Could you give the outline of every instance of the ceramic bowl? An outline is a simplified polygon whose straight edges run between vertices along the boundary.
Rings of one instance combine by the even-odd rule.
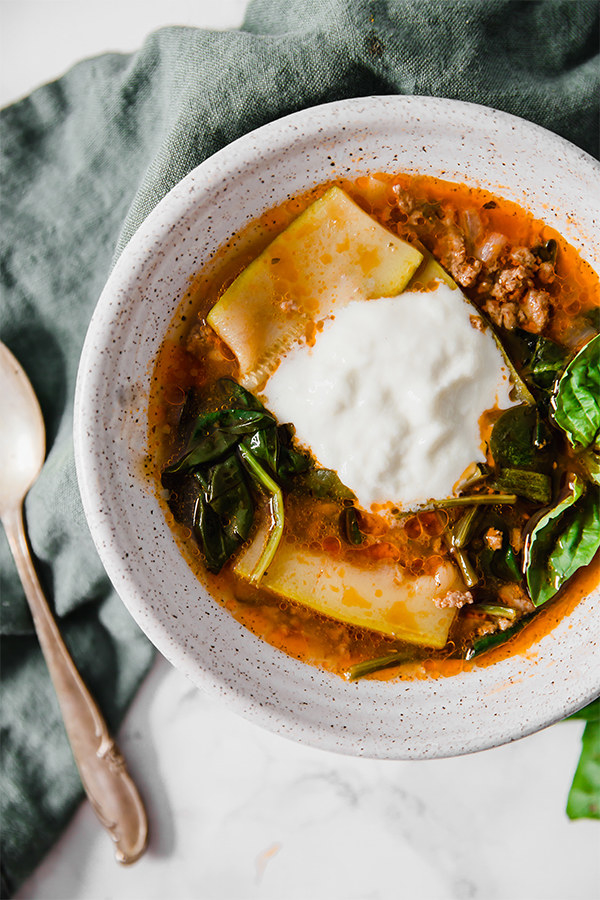
[[[147,410],[151,370],[158,348],[192,275],[236,232],[266,209],[336,175],[353,177],[375,171],[422,173],[486,187],[516,202],[557,229],[600,272],[600,226],[597,215],[598,164],[583,152],[549,132],[517,118],[479,106],[434,98],[393,96],[352,99],[305,110],[269,124],[227,146],[190,173],[156,206],[124,250],[103,292],[90,325],[81,360],[76,399],[76,459],[85,512],[102,562],[127,608],[162,654],[199,686],[224,698],[241,714],[289,738],[332,751],[383,758],[425,758],[464,754],[510,741],[544,727],[583,706],[600,692],[598,591],[584,599],[528,652],[448,677],[411,681],[363,680],[351,683],[284,655],[246,630],[203,589],[181,554],[154,491],[144,478],[143,459],[147,449]]]

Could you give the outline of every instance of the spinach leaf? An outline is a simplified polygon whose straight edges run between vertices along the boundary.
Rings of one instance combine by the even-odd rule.
[[[237,455],[232,454],[228,458],[212,467],[209,471],[206,489],[206,498],[210,506],[218,515],[224,530],[232,539],[240,543],[247,539],[252,525],[254,513],[254,505],[247,481],[244,469]]]
[[[221,400],[221,407],[253,410],[260,411],[265,411],[265,408],[258,398],[256,397],[237,382],[230,378],[224,377],[219,379],[216,386]]]
[[[218,573],[238,546],[238,540],[224,529],[219,515],[210,505],[207,495],[207,482],[196,473],[194,477],[198,484],[198,490],[192,520],[192,530],[204,557],[206,567],[210,572]]]
[[[253,434],[261,430],[275,427],[275,420],[267,411],[243,409],[226,409],[199,416],[191,435],[186,450],[181,458],[165,470],[171,473],[185,473],[203,465],[213,463],[237,445],[241,436]]]
[[[516,556],[511,546],[508,543],[500,549],[494,550],[486,546],[475,555],[475,565],[481,576],[485,578],[487,582],[496,581],[504,583],[521,581],[522,575]]]
[[[183,407],[181,429],[187,438],[182,456],[162,471],[162,484],[169,492],[168,504],[176,520],[190,526],[210,571],[218,572],[250,534],[255,514],[255,506],[252,487],[267,490],[273,527],[254,577],[259,578],[276,549],[283,529],[283,499],[278,481],[322,497],[344,499],[355,497],[340,481],[335,472],[316,468],[308,454],[300,452],[293,446],[293,428],[289,425],[281,426],[256,397],[231,379],[221,379],[216,386],[216,394],[204,399],[204,403],[220,404],[218,409],[202,410],[201,398],[190,392]]]
[[[348,500],[355,499],[354,493],[342,483],[337,474],[334,470],[314,468],[311,468],[301,476],[300,485],[304,490],[318,499]]]
[[[551,402],[552,415],[555,422],[565,433],[572,446],[576,449],[585,449],[598,443],[600,439],[600,334],[586,344],[569,364],[559,381]]]
[[[540,606],[552,597],[579,568],[590,563],[600,545],[600,504],[597,491],[591,489],[587,491],[579,478],[573,477],[568,486],[566,495],[552,509],[541,515],[526,541],[524,555],[524,570],[531,599],[536,606]]]
[[[503,339],[523,376],[532,386],[543,392],[548,391],[552,386],[556,378],[565,367],[568,356],[568,351],[549,339],[539,335],[535,335],[521,329],[516,329],[511,332],[503,333]]]
[[[522,578],[522,572],[516,555],[510,543],[508,527],[503,519],[494,513],[480,517],[478,531],[480,537],[483,541],[483,548],[473,554],[474,562],[479,576],[487,582],[519,582]],[[493,549],[485,542],[484,535],[490,528],[502,534],[502,545],[497,549]]]
[[[561,347],[549,339],[538,335],[531,358],[527,363],[524,371],[525,377],[532,381],[535,386],[541,389],[547,390],[551,388],[557,377],[565,367],[567,356],[567,352]]]
[[[552,437],[549,432],[540,434],[540,419],[536,408],[528,405],[519,405],[505,410],[495,423],[490,436],[490,448],[496,467],[503,468],[548,472],[552,465],[553,454]]]
[[[505,468],[500,470],[496,477],[494,486],[501,491],[512,492],[530,501],[545,504],[550,503],[552,495],[551,480],[547,474],[515,468]]]
[[[289,424],[279,425],[277,430],[279,445],[279,454],[277,472],[278,477],[284,482],[296,475],[302,474],[312,467],[311,459],[307,453],[301,452],[295,449],[293,445],[294,429],[292,425]]]
[[[512,331],[503,331],[502,338],[515,362],[526,381],[539,391],[545,392],[551,388],[558,375],[562,372],[566,365],[569,354],[567,349],[541,335],[533,334],[520,328],[516,328]]]
[[[600,819],[600,719],[590,719],[586,723],[582,738],[582,749],[568,797],[566,811],[569,819],[590,818]]]
[[[266,468],[274,473],[277,473],[280,453],[280,445],[276,426],[274,422],[273,426],[257,431],[241,440],[241,445],[246,447]]]

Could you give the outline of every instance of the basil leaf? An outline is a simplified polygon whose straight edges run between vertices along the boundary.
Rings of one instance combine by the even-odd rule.
[[[580,567],[589,564],[600,546],[600,505],[597,492],[592,490],[585,492],[583,483],[574,476],[568,487],[568,493],[563,499],[541,517],[527,538],[524,557],[524,569],[530,596],[535,606],[540,606],[553,596]]]
[[[582,749],[568,797],[566,811],[569,819],[591,818],[600,819],[600,721],[590,719],[586,724],[582,738]]]
[[[600,334],[586,344],[569,364],[559,381],[551,402],[552,413],[554,421],[565,433],[572,446],[576,449],[585,449],[597,443],[600,437]]]
[[[593,450],[589,449],[578,455],[578,462],[584,471],[587,478],[596,485],[600,485],[600,453],[595,453]]]

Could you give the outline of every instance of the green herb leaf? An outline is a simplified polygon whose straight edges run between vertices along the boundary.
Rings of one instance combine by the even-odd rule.
[[[336,500],[355,499],[354,493],[342,483],[335,471],[327,469],[311,468],[302,476],[302,487],[317,499],[332,499]]]
[[[488,546],[484,546],[475,557],[476,567],[481,576],[488,582],[512,582],[517,583],[521,581],[522,575],[517,558],[505,535],[502,548],[494,550]]]
[[[589,449],[578,455],[578,461],[588,479],[596,485],[600,485],[600,453],[595,453],[593,450]]]
[[[221,399],[221,406],[233,409],[243,409],[261,411],[265,411],[265,407],[260,400],[234,380],[230,378],[223,377],[217,382],[217,386]]]
[[[540,606],[556,594],[569,578],[581,567],[589,564],[600,546],[600,505],[597,491],[591,489],[586,492],[580,479],[573,477],[568,485],[566,495],[555,506],[540,517],[526,540],[524,555],[524,569],[530,596],[535,606]]]
[[[254,504],[248,486],[244,469],[240,461],[236,455],[232,455],[223,461],[213,466],[209,472],[206,493],[207,502],[218,515],[224,530],[235,542],[240,543],[247,539],[252,525],[254,514]]]
[[[194,476],[198,482],[198,492],[192,519],[192,528],[194,535],[204,557],[206,567],[210,572],[218,573],[238,546],[238,541],[229,533],[223,529],[220,517],[211,506],[208,501],[206,492],[207,486],[205,481],[199,475]]]
[[[566,810],[569,819],[591,818],[600,819],[600,720],[589,720],[586,724],[582,738],[582,748],[580,757],[569,793]]]
[[[518,634],[528,623],[534,614],[533,612],[518,619],[516,623],[503,631],[496,631],[478,638],[474,640],[471,646],[467,648],[463,655],[465,659],[470,660],[478,656],[507,642]]]
[[[186,451],[180,459],[165,470],[170,473],[184,473],[204,465],[212,463],[229,453],[243,435],[251,435],[261,430],[274,427],[275,419],[267,411],[244,409],[227,409],[201,415],[193,428]]]
[[[575,449],[585,449],[598,443],[600,439],[600,334],[586,344],[569,364],[559,381],[551,402],[552,413],[554,421],[566,434],[569,441]]]
[[[506,410],[495,423],[490,438],[490,449],[496,466],[502,468],[549,471],[553,459],[550,434],[543,449],[539,449],[539,418],[535,407],[520,405]]]
[[[278,437],[277,427],[274,423],[272,426],[259,430],[248,436],[243,438],[240,445],[246,447],[253,455],[257,459],[268,469],[274,473],[278,471],[278,465],[280,450],[280,445]]]
[[[551,388],[556,378],[565,367],[568,356],[568,351],[552,341],[540,335],[534,335],[522,329],[516,329],[504,333],[502,337],[523,374],[524,378],[536,388],[544,392]]]
[[[567,358],[567,352],[553,341],[538,335],[532,354],[526,365],[524,374],[537,387],[544,390],[550,389],[565,366]]]
[[[514,468],[502,468],[495,479],[495,487],[503,491],[512,492],[531,501],[546,505],[550,503],[552,496],[551,478],[543,473]]]
[[[277,431],[279,446],[279,453],[277,469],[276,473],[279,479],[284,482],[297,475],[306,472],[311,466],[311,459],[307,453],[300,452],[294,448],[293,444],[294,428],[289,424],[279,425]]]

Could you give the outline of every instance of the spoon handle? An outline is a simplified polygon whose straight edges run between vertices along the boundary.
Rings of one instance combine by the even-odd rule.
[[[148,831],[146,812],[137,789],[126,768],[125,761],[109,732],[100,711],[88,691],[65,645],[38,580],[31,557],[25,533],[22,508],[4,513],[2,520],[30,608],[38,638],[55,688],[69,740],[85,791],[99,820],[110,834],[116,846],[116,859],[123,864],[134,863],[146,849]]]

